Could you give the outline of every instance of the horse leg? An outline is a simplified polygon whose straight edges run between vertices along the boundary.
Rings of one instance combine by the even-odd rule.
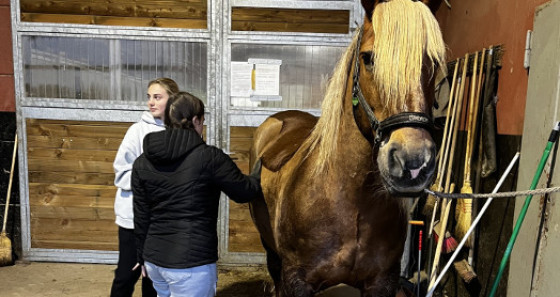
[[[361,290],[361,297],[395,297],[397,293],[399,286],[400,262],[398,265],[394,266],[387,274],[383,275],[379,275],[373,279],[365,281]]]
[[[285,266],[282,270],[282,287],[277,289],[282,293],[276,296],[287,297],[310,297],[314,295],[313,287],[304,281],[305,271],[301,268],[293,268],[285,269]]]

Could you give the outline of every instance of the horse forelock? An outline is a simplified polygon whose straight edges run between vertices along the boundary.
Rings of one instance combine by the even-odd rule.
[[[386,107],[396,110],[404,110],[406,103],[407,95],[421,90],[421,79],[424,57],[428,57],[431,61],[433,76],[434,70],[434,65],[445,65],[445,53],[446,49],[438,23],[429,8],[420,1],[400,0],[393,0],[377,5],[373,12],[372,23],[375,39],[373,45],[374,79],[378,87],[379,93]]]

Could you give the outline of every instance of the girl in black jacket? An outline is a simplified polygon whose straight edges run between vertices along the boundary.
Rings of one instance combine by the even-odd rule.
[[[148,134],[143,141],[144,153],[133,163],[132,188],[134,195],[134,227],[137,244],[137,257],[140,265],[145,265],[147,274],[152,280],[158,296],[191,296],[195,297],[215,296],[217,276],[216,263],[218,256],[217,222],[220,194],[221,190],[231,199],[239,203],[247,202],[262,194],[259,178],[242,174],[231,158],[219,149],[206,144],[201,137],[204,119],[204,105],[201,100],[186,92],[180,92],[168,99],[165,118],[166,130]]]

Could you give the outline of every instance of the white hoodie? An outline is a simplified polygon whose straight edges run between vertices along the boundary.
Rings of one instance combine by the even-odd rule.
[[[131,176],[133,163],[143,152],[142,144],[145,135],[151,132],[160,131],[165,129],[163,122],[159,119],[154,119],[150,112],[146,111],[142,114],[141,120],[130,127],[125,135],[116,155],[113,165],[115,173],[115,179],[114,184],[118,189],[116,195],[114,206],[114,210],[116,215],[116,224],[123,228],[134,229],[133,212],[133,197],[131,189]]]

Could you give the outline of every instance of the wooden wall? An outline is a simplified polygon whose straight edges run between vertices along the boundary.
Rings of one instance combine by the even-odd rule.
[[[207,0],[129,0],[117,1],[95,0],[84,1],[80,0],[20,0],[21,18],[23,22],[45,22],[124,26],[157,27],[198,29],[207,29]]]
[[[31,248],[107,250],[118,250],[117,226],[114,222],[115,218],[113,207],[116,189],[113,183],[114,175],[112,163],[123,137],[131,123],[97,122],[27,119],[27,142],[31,239]],[[230,201],[229,227],[229,252],[264,252],[258,233],[252,222],[247,204],[238,204]],[[255,127],[232,127],[230,151],[234,152],[231,156],[244,173],[249,173],[249,152]]]
[[[248,204],[240,204],[230,201],[229,206],[229,237],[228,244],[230,252],[264,252],[257,229],[254,225],[251,218]],[[250,170],[249,165],[249,156],[254,132],[257,127],[230,127],[230,150],[233,154],[231,156],[239,167],[245,174],[249,174]]]
[[[286,32],[334,33],[347,34],[349,31],[349,24],[350,12],[347,10],[323,10],[309,9],[307,10],[299,9],[257,8],[251,7],[232,7],[232,21],[231,25],[232,31],[261,31]]]
[[[131,123],[83,122],[71,121],[27,119],[27,141],[31,242],[31,248],[113,250],[118,250],[117,227],[113,207],[116,190],[113,184],[114,176],[112,164],[120,143]]]
[[[91,0],[87,1],[73,0],[20,0],[21,19],[25,22],[39,22],[126,26],[202,29],[207,29],[207,0],[127,0],[121,1]],[[284,32],[337,33],[346,34],[349,30],[350,11],[346,10],[290,9],[246,7],[233,7],[231,11],[231,25],[232,31],[261,31]]]
[[[462,56],[466,53],[471,53],[493,45],[504,45],[503,68],[499,73],[499,79],[496,110],[497,114],[497,133],[503,135],[521,135],[523,131],[523,120],[526,101],[528,81],[528,72],[523,65],[527,29],[532,31],[535,8],[539,5],[551,0],[512,0],[508,1],[490,0],[473,0],[471,1],[453,1],[451,10],[443,3],[436,14],[443,32],[444,39],[449,49],[448,54],[448,60],[452,60]],[[475,29],[484,24],[484,30]]]
[[[12,36],[10,10],[10,1],[6,0],[0,0],[0,38],[3,42],[0,43],[0,57],[2,57],[2,63],[0,63],[0,89],[3,90],[3,94],[0,99],[0,112],[15,112],[15,97],[14,78],[13,57]]]

